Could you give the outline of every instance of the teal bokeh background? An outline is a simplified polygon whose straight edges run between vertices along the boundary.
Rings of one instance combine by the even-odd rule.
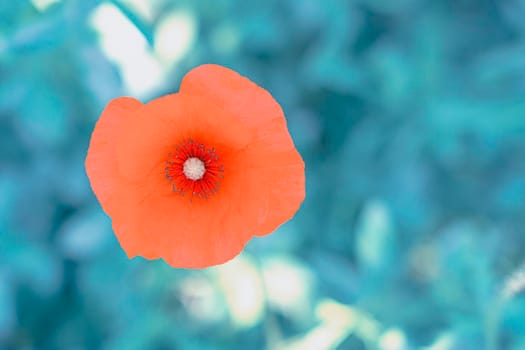
[[[179,1],[7,0],[0,2],[0,349],[238,349],[525,350],[525,13],[524,0],[340,0]],[[176,270],[159,261],[128,260],[112,233],[110,220],[104,215],[89,186],[83,166],[91,130],[108,100],[126,94],[145,101],[176,90],[182,76],[191,68],[202,63],[217,63],[233,68],[268,89],[283,106],[292,136],[307,165],[307,197],[297,215],[272,235],[252,240],[242,255],[223,266],[201,270]]]

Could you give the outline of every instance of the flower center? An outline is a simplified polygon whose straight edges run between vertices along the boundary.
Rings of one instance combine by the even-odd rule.
[[[214,148],[207,148],[203,143],[195,142],[192,138],[184,140],[174,147],[174,151],[169,153],[166,162],[165,174],[167,179],[171,184],[173,192],[183,196],[189,194],[191,198],[196,197],[209,199],[209,197],[217,192],[224,172],[224,167]]]
[[[200,159],[196,157],[190,157],[184,162],[183,167],[183,172],[186,177],[191,180],[201,180],[204,175],[206,171],[205,165],[203,161]]]

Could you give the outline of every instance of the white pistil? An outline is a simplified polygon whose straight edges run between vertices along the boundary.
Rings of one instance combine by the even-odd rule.
[[[200,159],[196,157],[190,157],[184,162],[183,166],[183,170],[184,174],[188,179],[196,181],[202,179],[206,171],[205,165],[203,161]]]

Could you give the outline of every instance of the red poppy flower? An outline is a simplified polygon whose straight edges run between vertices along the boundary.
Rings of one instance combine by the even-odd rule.
[[[168,95],[144,104],[132,98],[123,97],[112,100],[103,112],[93,132],[86,160],[86,169],[93,190],[104,210],[112,219],[113,229],[121,245],[130,258],[139,255],[149,259],[161,258],[174,267],[198,268],[222,263],[238,255],[251,237],[269,234],[296,213],[305,195],[304,164],[289,135],[283,113],[279,105],[267,91],[233,71],[217,65],[202,65],[189,72],[183,79],[179,93]]]

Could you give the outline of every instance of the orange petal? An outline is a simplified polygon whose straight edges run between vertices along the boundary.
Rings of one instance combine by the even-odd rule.
[[[157,254],[162,257],[171,265],[175,267],[196,268],[219,264],[232,258],[239,253],[250,236],[243,236],[241,232],[246,232],[246,227],[240,219],[231,213],[229,203],[232,198],[226,194],[219,196],[220,192],[208,203],[189,203],[189,199],[177,196],[150,198],[144,203],[149,209],[141,212],[140,223],[141,229],[148,233],[148,239],[155,241]]]
[[[181,92],[189,93],[201,96],[219,105],[230,114],[238,118],[241,122],[254,130],[254,138],[245,157],[251,162],[250,167],[256,168],[255,174],[260,180],[258,187],[258,192],[265,192],[269,195],[268,202],[268,212],[255,234],[262,235],[270,233],[281,224],[292,217],[298,209],[305,196],[304,162],[295,147],[287,129],[286,122],[282,109],[268,92],[248,79],[227,68],[211,64],[206,64],[193,69],[184,77],[181,86]],[[261,196],[255,196],[255,201]]]
[[[267,212],[267,194],[258,190],[259,179],[248,175],[240,160],[253,137],[252,132],[215,105],[198,97],[181,94],[176,94],[153,101],[136,111],[137,116],[127,126],[124,135],[118,140],[117,151],[120,169],[132,183],[127,191],[136,194],[129,198],[114,218],[114,229],[128,255],[140,254],[140,244],[146,247],[148,258],[162,257],[174,267],[202,267],[221,263],[237,255],[250,237],[255,233],[258,222],[262,222]],[[189,198],[172,192],[171,184],[165,174],[167,155],[179,141],[186,137],[192,137],[215,149],[225,170],[219,191],[208,200],[196,198],[190,202]],[[130,227],[126,222],[126,217],[135,223]]]
[[[115,194],[119,201],[119,205],[115,207],[112,213],[112,224],[113,230],[122,248],[126,253],[129,258],[139,255],[149,259],[157,259],[161,257],[158,249],[159,245],[157,235],[153,235],[142,229],[140,218],[142,212],[145,208],[147,197],[143,194],[149,192],[143,188],[145,184],[132,184],[123,179],[122,185],[119,191]],[[165,232],[160,232],[160,234],[165,234]]]
[[[218,65],[210,64],[206,64],[197,67],[188,72],[182,80],[180,89],[181,93],[193,94],[201,96],[210,103],[214,103],[222,107],[248,127],[255,128],[276,118],[284,118],[283,112],[280,106],[274,99],[269,92],[258,86],[253,82],[230,69]]]
[[[220,264],[239,254],[246,243],[256,231],[258,223],[263,221],[268,211],[267,200],[268,196],[266,192],[260,190],[258,178],[249,176],[239,165],[240,161],[234,158],[225,158],[225,169],[223,182],[219,190],[208,199],[195,198],[190,201],[189,197],[170,193],[169,184],[160,176],[147,197],[141,202],[138,212],[132,216],[137,219],[136,229],[138,233],[144,232],[143,244],[149,247],[156,245],[152,249],[154,257],[162,257],[171,265],[175,267],[194,268]],[[134,245],[135,236],[128,240]],[[162,173],[160,168],[152,173]]]
[[[286,221],[293,217],[305,197],[305,182],[304,163],[300,155],[295,148],[292,140],[282,120],[276,119],[259,130],[257,141],[252,143],[246,150],[246,158],[250,162],[245,166],[260,179],[259,189],[266,192],[268,196],[268,212],[263,223],[259,225],[256,235],[264,235],[270,233]]]
[[[134,220],[140,199],[137,192],[130,189],[136,189],[136,185],[132,185],[120,174],[117,164],[115,140],[119,138],[126,124],[137,114],[133,112],[141,107],[142,103],[135,99],[127,97],[121,97],[110,101],[100,117],[93,132],[85,164],[87,174],[94,192],[106,213],[111,217],[114,231],[121,245],[129,257],[140,255],[152,258],[158,258],[154,253],[153,246],[149,244],[144,244],[143,233],[137,229],[136,221]]]
[[[151,173],[152,169],[165,163],[168,153],[173,152],[175,146],[185,138],[206,139],[213,146],[224,144],[230,149],[241,149],[251,140],[251,132],[237,122],[223,110],[206,100],[192,96],[180,94],[173,94],[152,101],[136,111],[137,117],[132,119],[126,126],[124,133],[117,141],[117,155],[119,168],[123,176],[132,181],[143,181],[149,176],[156,176]]]
[[[122,184],[121,177],[118,171],[116,158],[115,145],[115,140],[123,129],[133,111],[139,108],[142,104],[138,100],[127,97],[120,97],[109,102],[95,126],[91,139],[85,163],[86,170],[91,186],[103,209],[109,215],[120,205],[118,196],[115,195]]]

